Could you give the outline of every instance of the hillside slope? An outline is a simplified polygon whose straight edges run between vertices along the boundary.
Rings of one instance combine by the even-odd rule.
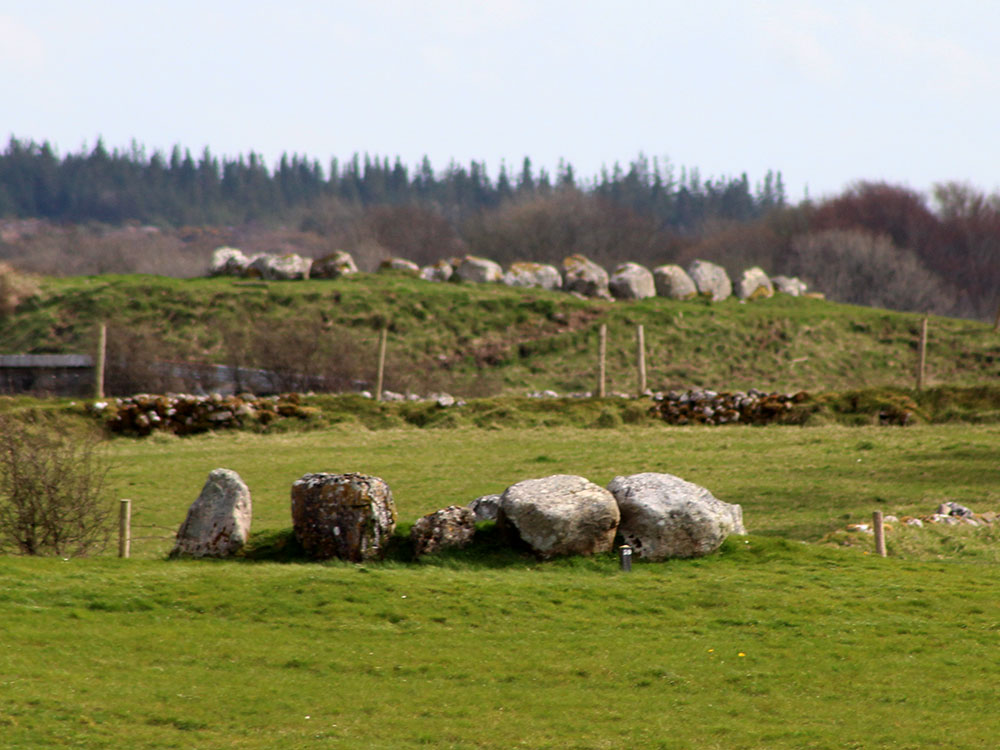
[[[97,276],[41,279],[41,292],[0,322],[0,353],[64,353],[93,351],[98,321],[109,325],[109,391],[130,392],[171,387],[153,361],[238,365],[285,373],[288,387],[323,382],[335,391],[370,387],[374,380],[379,327],[388,324],[387,389],[425,393],[442,390],[469,397],[550,389],[563,393],[595,390],[599,326],[608,324],[608,391],[636,391],[636,325],[644,325],[649,388],[658,390],[700,387],[794,391],[913,385],[921,317],[917,315],[785,296],[743,304],[733,299],[717,304],[656,298],[634,303],[585,300],[563,293],[511,288],[501,285],[437,284],[389,274],[361,274],[332,281],[247,283],[224,279],[176,279],[153,276]],[[931,317],[927,367],[929,384],[985,385],[1000,379],[1000,338],[986,323]],[[304,374],[324,377],[323,381],[303,379]]]

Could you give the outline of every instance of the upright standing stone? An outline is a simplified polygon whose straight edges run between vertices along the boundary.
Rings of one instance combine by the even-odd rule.
[[[668,264],[653,269],[654,283],[657,295],[672,299],[685,300],[696,296],[697,292],[696,286],[686,271],[678,265]]]
[[[612,299],[609,289],[609,278],[606,270],[581,254],[575,254],[565,258],[562,263],[563,271],[563,287],[565,291],[574,292],[582,296],[606,299]]]
[[[688,269],[689,276],[695,284],[699,293],[710,297],[713,302],[723,301],[732,295],[732,284],[724,268],[716,264],[701,260],[695,260]]]
[[[772,297],[774,294],[774,288],[771,280],[763,270],[759,267],[752,267],[744,271],[739,283],[737,293],[740,300],[752,300]]]
[[[508,270],[503,276],[503,283],[508,286],[516,287],[541,288],[551,290],[558,290],[562,288],[562,278],[558,270],[552,265],[521,261],[517,261],[511,264]]]
[[[185,520],[178,531],[171,557],[187,555],[195,557],[225,557],[233,555],[243,547],[249,536],[252,518],[252,506],[250,490],[235,471],[219,468],[211,472],[199,496],[190,507]]]
[[[328,559],[334,557],[355,562],[381,558],[396,526],[396,512],[390,488],[382,478],[356,473],[339,474],[325,473],[308,473],[292,484],[291,499],[293,527],[296,537],[308,555],[315,559]]]
[[[311,266],[309,277],[313,279],[335,279],[341,276],[358,273],[358,269],[352,256],[347,251],[337,250],[332,253],[322,257],[314,259]]]
[[[229,247],[219,247],[212,253],[209,272],[211,276],[243,276],[250,261],[240,249]]]
[[[652,273],[645,267],[636,263],[628,262],[617,265],[609,278],[609,288],[612,295],[617,299],[634,300],[649,298],[656,295],[654,280]]]
[[[475,256],[467,255],[462,258],[460,263],[455,266],[452,280],[475,283],[497,283],[502,280],[503,274],[501,266],[492,260]]]

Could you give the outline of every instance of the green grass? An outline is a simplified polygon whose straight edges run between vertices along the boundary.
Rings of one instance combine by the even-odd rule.
[[[616,748],[624,744],[655,748],[991,748],[1000,728],[994,706],[999,669],[990,655],[999,633],[996,538],[989,532],[892,537],[887,560],[867,553],[871,543],[841,547],[835,530],[872,512],[924,514],[947,498],[983,511],[1000,509],[995,469],[1000,426],[694,428],[378,430],[343,425],[337,428],[268,436],[240,433],[111,441],[113,489],[134,501],[135,534],[166,534],[178,527],[211,468],[237,469],[253,492],[255,556],[273,561],[165,561],[169,540],[135,540],[132,560],[0,558],[0,748],[201,748]],[[732,538],[710,559],[636,565],[632,575],[621,574],[612,556],[538,562],[526,555],[496,551],[488,524],[478,549],[408,562],[302,564],[286,546],[291,484],[303,472],[364,471],[384,477],[393,489],[403,528],[425,512],[501,489],[523,478],[570,471],[604,484],[619,472],[668,471],[709,487],[720,499],[743,504],[749,536]]]
[[[45,747],[240,748],[306,747],[369,748],[726,748],[991,748],[1000,728],[995,708],[996,663],[990,656],[1000,631],[995,570],[981,565],[884,560],[769,538],[733,539],[712,559],[637,566],[631,576],[618,573],[613,559],[521,565],[495,570],[475,567],[304,565],[0,558],[0,745],[11,750]]]
[[[750,533],[814,542],[848,523],[868,520],[875,509],[898,515],[930,514],[943,500],[955,500],[978,511],[1000,510],[1000,489],[996,482],[1000,425],[948,425],[901,428],[855,427],[792,428],[623,427],[613,430],[571,428],[422,430],[411,428],[370,431],[352,424],[330,429],[265,436],[246,433],[217,433],[188,438],[161,436],[146,440],[115,439],[111,445],[115,468],[111,477],[118,496],[133,499],[135,523],[176,529],[212,469],[222,467],[236,470],[250,486],[254,504],[254,531],[275,531],[290,527],[290,486],[303,473],[319,471],[370,473],[384,478],[392,489],[401,521],[411,523],[422,515],[454,503],[464,505],[480,495],[497,492],[522,479],[558,473],[580,474],[602,485],[617,475],[662,470],[708,487],[719,499],[742,504]],[[169,541],[137,541],[134,548],[139,557],[162,557],[169,549]]]
[[[147,276],[106,276],[43,279],[42,292],[0,323],[0,346],[3,352],[78,352],[92,349],[97,320],[142,332],[158,354],[204,361],[227,362],[226,337],[241,329],[278,330],[283,325],[316,326],[322,337],[350,342],[357,376],[374,379],[377,325],[389,321],[389,382],[423,391],[448,390],[467,395],[514,394],[549,388],[562,392],[594,390],[598,326],[609,325],[608,389],[629,392],[636,390],[634,339],[636,324],[645,325],[649,385],[656,390],[692,386],[814,391],[887,386],[913,386],[920,315],[782,296],[743,305],[734,299],[713,305],[656,298],[632,303],[582,300],[563,293],[509,288],[501,285],[437,284],[386,274],[364,274],[334,281],[272,282],[262,286],[241,286],[228,279],[176,279]],[[930,384],[977,386],[1000,376],[1000,340],[985,323],[935,317],[931,318],[927,376]]]

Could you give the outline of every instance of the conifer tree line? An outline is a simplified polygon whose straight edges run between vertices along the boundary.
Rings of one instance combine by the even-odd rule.
[[[517,171],[503,166],[494,179],[483,162],[472,161],[468,166],[453,162],[437,173],[427,158],[413,171],[396,158],[355,155],[344,163],[334,158],[325,170],[315,158],[284,154],[272,169],[256,153],[220,160],[207,148],[197,157],[176,145],[168,156],[156,150],[151,154],[134,141],[129,149],[109,151],[100,138],[92,148],[60,157],[49,144],[12,137],[0,157],[0,218],[44,218],[56,221],[120,223],[130,221],[171,226],[281,222],[326,196],[363,206],[423,204],[436,206],[447,219],[458,223],[513,199],[549,196],[560,191],[583,191],[656,217],[662,226],[688,234],[710,219],[749,221],[786,202],[781,174],[770,172],[752,189],[747,177],[702,180],[696,169],[675,174],[669,161],[640,156],[624,168],[617,164],[586,183],[578,179],[573,166],[561,160],[555,176],[534,167],[527,156]]]
[[[62,229],[15,243],[0,240],[0,260],[39,273],[150,272],[182,276],[204,273],[206,252],[227,241],[252,252],[298,252],[315,257],[336,248],[353,252],[362,270],[373,270],[386,257],[401,256],[422,265],[468,252],[506,264],[522,259],[555,264],[578,252],[609,268],[626,260],[654,266],[702,258],[722,264],[734,278],[754,264],[769,273],[799,276],[832,299],[851,303],[993,320],[1000,302],[1000,193],[988,194],[963,183],[940,183],[927,195],[900,185],[861,181],[822,201],[787,202],[781,172],[769,172],[753,186],[747,176],[704,180],[696,169],[675,171],[669,160],[638,156],[625,167],[617,164],[586,181],[564,160],[551,175],[525,158],[517,170],[502,167],[494,178],[482,162],[452,163],[438,173],[427,158],[413,170],[395,158],[356,155],[343,162],[333,159],[325,168],[313,158],[286,154],[270,169],[258,154],[220,160],[206,148],[197,159],[183,147],[149,154],[135,142],[126,150],[108,151],[102,141],[61,158],[49,144],[11,138],[0,156],[0,219],[42,219]],[[120,226],[149,223],[165,231],[143,239],[109,237],[103,229],[79,232],[80,226]]]

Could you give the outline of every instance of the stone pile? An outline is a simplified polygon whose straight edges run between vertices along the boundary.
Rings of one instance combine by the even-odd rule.
[[[311,412],[300,405],[298,394],[284,394],[280,396],[258,397],[246,393],[237,396],[174,394],[162,395],[138,394],[133,396],[94,402],[87,407],[92,415],[102,420],[111,433],[145,436],[155,431],[162,431],[185,435],[229,428],[242,428],[254,424],[266,425],[275,420],[284,417],[306,418]]]
[[[990,511],[983,513],[978,513],[956,502],[946,502],[940,504],[934,513],[918,516],[902,515],[904,516],[888,515],[884,516],[885,531],[891,531],[893,523],[913,527],[922,528],[926,525],[940,525],[957,526],[962,525],[975,527],[990,526],[1000,523],[1000,514]],[[869,534],[873,534],[874,530],[871,524],[867,523],[848,524],[846,531]]]
[[[808,394],[803,391],[793,394],[767,393],[754,389],[743,392],[717,392],[709,390],[694,390],[683,393],[673,392],[666,394],[657,394],[654,412],[668,423],[677,425],[698,424],[717,425],[735,423],[759,425],[782,420],[795,406],[808,400]]]

